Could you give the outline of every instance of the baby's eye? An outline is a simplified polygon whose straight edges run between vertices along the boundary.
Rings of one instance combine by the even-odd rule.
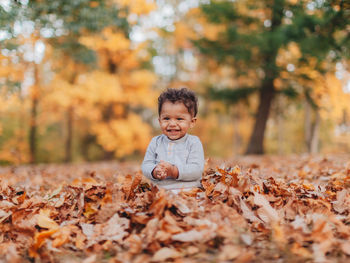
[[[169,120],[171,118],[167,117],[163,117],[163,120]]]
[[[183,120],[183,118],[177,118],[177,120]]]

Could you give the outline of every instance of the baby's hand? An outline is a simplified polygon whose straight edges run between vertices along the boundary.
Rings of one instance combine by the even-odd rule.
[[[165,171],[167,177],[175,179],[179,178],[178,177],[178,170],[176,166],[164,161],[159,161],[161,162],[157,165],[160,167]]]
[[[167,174],[166,170],[162,165],[158,164],[153,171],[153,176],[155,179],[162,180],[167,178]]]

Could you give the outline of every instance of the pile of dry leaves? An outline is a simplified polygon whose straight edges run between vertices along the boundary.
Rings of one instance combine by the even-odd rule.
[[[219,165],[210,162],[203,177],[203,188],[175,195],[150,184],[138,171],[127,166],[104,164],[72,166],[34,166],[1,168],[0,173],[0,262],[165,262],[223,262],[227,261],[244,262],[345,262],[350,260],[350,194],[350,156],[339,156],[317,157],[300,156],[287,158],[269,157],[245,157]]]

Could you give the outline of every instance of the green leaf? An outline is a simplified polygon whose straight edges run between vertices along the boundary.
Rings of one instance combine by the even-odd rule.
[[[233,104],[237,103],[241,100],[246,99],[251,95],[257,91],[258,91],[258,88],[252,87],[244,87],[233,89],[231,88],[219,89],[212,87],[211,86],[208,90],[208,95],[211,99],[215,100],[219,100]]]

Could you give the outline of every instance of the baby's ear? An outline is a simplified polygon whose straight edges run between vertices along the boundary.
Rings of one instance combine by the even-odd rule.
[[[197,119],[196,117],[193,117],[191,120],[190,128],[193,128],[195,126]]]

